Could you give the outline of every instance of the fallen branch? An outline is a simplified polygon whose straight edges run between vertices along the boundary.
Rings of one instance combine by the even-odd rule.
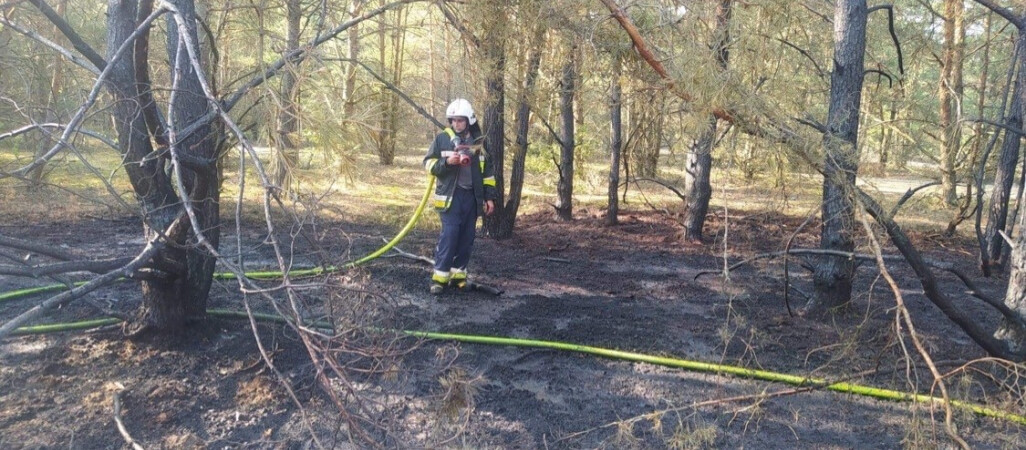
[[[949,263],[919,258],[923,265],[952,273],[969,288],[971,295],[997,310],[1005,318],[1026,328],[1026,320],[998,299],[985,295],[981,289],[964,273],[955,268]],[[802,254],[845,257],[861,261],[875,261],[875,256],[834,250],[798,248],[781,251],[759,254],[730,265],[726,270],[731,271],[758,260],[782,257],[786,259],[787,255],[798,255]],[[696,280],[704,275],[714,275],[723,273],[723,270],[705,270],[697,273],[692,279]],[[903,255],[882,255],[883,260],[894,261],[906,261],[907,257]]]
[[[62,293],[48,299],[0,326],[0,340],[27,322],[54,308],[79,298],[88,293],[112,283],[121,278],[125,277],[134,272],[152,259],[157,252],[165,246],[161,242],[151,241],[132,261],[118,269],[100,276],[78,287]]]
[[[970,317],[956,306],[940,289],[926,262],[912,244],[903,231],[872,197],[859,188],[854,187],[854,191],[858,200],[869,214],[885,229],[892,241],[908,262],[918,277],[923,288],[924,295],[940,309],[942,313],[956,324],[975,342],[991,355],[1012,360],[1021,360],[1024,355],[1015,353],[1002,341],[994,337],[992,333],[984,329],[976,318]],[[1017,322],[1022,323],[1022,318],[1013,312],[1012,316]]]

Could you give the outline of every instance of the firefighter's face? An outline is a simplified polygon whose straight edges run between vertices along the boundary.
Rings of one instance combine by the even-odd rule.
[[[457,133],[463,133],[467,129],[468,123],[467,118],[458,116],[450,118],[450,123],[453,130]]]

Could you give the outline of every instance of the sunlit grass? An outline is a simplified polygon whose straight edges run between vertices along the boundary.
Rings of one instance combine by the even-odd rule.
[[[400,151],[391,167],[381,165],[376,154],[365,152],[341,156],[312,147],[303,149],[293,173],[296,181],[294,195],[282,197],[286,205],[311,212],[320,220],[376,224],[386,228],[397,229],[405,224],[427,189],[427,176],[422,168],[423,146],[411,145]],[[72,220],[81,217],[119,217],[135,213],[122,210],[103,180],[92,174],[76,156],[68,154],[55,159],[47,166],[46,185],[31,190],[25,181],[12,178],[0,179],[0,198],[4,206],[4,222],[9,224]],[[818,214],[822,178],[816,173],[756,173],[748,177],[737,167],[717,167],[712,174],[713,195],[710,208],[712,214],[734,211],[772,211],[797,217]],[[557,170],[549,154],[536,152],[529,155],[519,215],[551,211],[556,199]],[[595,216],[607,207],[608,159],[602,155],[579,161],[574,194],[575,208]],[[897,219],[907,227],[940,230],[951,220],[954,211],[941,204],[937,189],[922,191],[904,207]],[[651,182],[640,182],[620,187],[621,210],[658,209],[680,214],[685,209],[682,200],[667,188]],[[120,164],[119,156],[109,149],[82,149],[86,158],[110,183],[114,191],[131,206],[135,204],[134,195]],[[907,188],[919,184],[920,178],[907,177],[860,178],[860,185],[876,196],[885,208],[890,208]],[[255,226],[261,226],[264,188],[252,162],[247,161],[243,194],[243,215]],[[233,218],[241,183],[237,153],[230,152],[224,161],[224,179],[221,196],[223,215]],[[657,178],[683,191],[685,179],[683,155],[665,154],[661,159]],[[23,148],[9,147],[0,150],[0,169],[11,170],[28,163],[33,155]],[[436,214],[424,214],[420,227],[435,230],[439,225]],[[261,164],[268,168],[270,152],[260,151]],[[963,225],[960,232],[970,233],[970,226]]]

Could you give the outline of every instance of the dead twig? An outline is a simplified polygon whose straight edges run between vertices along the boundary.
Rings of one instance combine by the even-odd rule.
[[[551,257],[542,257],[542,259],[548,261],[568,264],[572,262],[571,260],[563,258]]]
[[[909,188],[892,208],[890,211],[890,217],[896,216],[901,207],[918,191],[932,186],[939,185],[941,181],[933,181],[914,188]]]
[[[945,431],[948,436],[963,449],[970,449],[969,445],[959,435],[953,423],[953,415],[950,398],[944,380],[918,335],[908,310],[905,305],[901,290],[886,267],[881,247],[870,224],[863,214],[860,219],[869,239],[875,258],[877,266],[881,274],[891,289],[896,301],[897,311],[896,324],[897,328],[896,332],[900,334],[900,321],[904,323],[913,344],[934,377],[934,384],[940,389],[943,399],[943,406],[945,413]]]
[[[124,424],[121,417],[122,404],[121,401],[121,394],[125,391],[125,387],[119,383],[116,383],[116,390],[113,397],[114,412],[113,413],[115,423],[119,432],[127,444],[135,450],[145,450],[131,435]]]

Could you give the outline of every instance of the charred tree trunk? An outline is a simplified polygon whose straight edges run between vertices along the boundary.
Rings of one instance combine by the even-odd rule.
[[[1015,17],[1008,11],[998,11],[991,7],[995,12],[999,12],[1018,28],[1017,50],[1019,67],[1010,116],[1016,117],[1015,122],[1008,121],[1012,129],[1007,129],[1002,154],[1002,167],[1005,162],[1004,147],[1011,147],[1014,142],[1016,158],[1018,154],[1018,146],[1023,136],[1011,130],[1021,130],[1026,112],[1026,15]],[[1015,219],[1020,230],[1014,238],[1009,257],[1010,276],[1004,304],[1018,314],[1020,318],[1026,317],[1026,232],[1026,208],[1020,208]],[[999,339],[1007,345],[1013,353],[1021,355],[1026,354],[1026,329],[1012,321],[1004,317],[994,337]],[[1004,168],[1008,173],[1008,179],[1015,171],[1014,162],[1009,166]],[[1008,196],[1006,192],[1004,199],[1004,208],[1007,212]],[[994,203],[991,205],[991,220],[995,219]],[[998,180],[995,180],[994,195],[998,194]],[[1000,248],[1000,242],[991,248]],[[992,229],[988,221],[988,232]],[[998,258],[991,254],[994,261]]]
[[[495,210],[492,215],[485,217],[483,226],[490,234],[498,229],[501,222],[506,215],[504,193],[505,188],[503,178],[505,157],[504,148],[505,119],[504,115],[505,101],[505,88],[504,79],[506,68],[505,39],[502,35],[502,31],[494,27],[489,27],[488,32],[481,44],[481,50],[484,57],[487,70],[486,82],[487,98],[485,102],[483,121],[486,145],[490,160],[493,165],[498,196],[495,202]]]
[[[193,162],[187,168],[179,164],[185,190],[178,195],[189,202],[195,213],[200,230],[195,230],[190,226],[183,226],[183,232],[171,234],[178,237],[181,254],[175,262],[183,262],[185,268],[183,276],[176,277],[178,282],[166,285],[154,299],[145,299],[151,311],[163,310],[180,302],[185,319],[203,318],[206,313],[206,306],[216,260],[199,242],[202,238],[215,248],[219,245],[220,231],[219,202],[220,185],[216,159],[219,132],[210,123],[187,135],[176,135],[172,142],[179,153],[187,155]],[[182,21],[176,24],[169,23],[167,35],[169,52],[168,57],[176,77],[173,86],[177,86],[169,102],[169,119],[172,134],[197,121],[208,113],[211,107],[201,85],[198,72],[194,68],[188,53],[185,40],[189,41],[195,49],[200,49],[195,10],[193,0],[175,0],[179,13],[169,22]],[[171,286],[177,295],[165,296],[173,291],[166,289]],[[171,327],[177,327],[178,323],[170,322]],[[202,237],[195,235],[197,231],[202,233]],[[162,329],[159,321],[154,322]],[[184,34],[177,32],[184,29]]]
[[[685,240],[693,242],[701,242],[704,224],[712,193],[711,180],[712,151],[717,129],[717,119],[714,115],[709,118],[709,125],[692,147],[688,155],[685,172],[686,180],[685,195],[687,204],[684,218]],[[716,59],[721,69],[726,70],[729,57],[729,30],[732,0],[720,0],[717,8],[715,36],[714,40],[717,50]]]
[[[490,233],[494,238],[503,239],[512,236],[521,198],[525,173],[525,164],[529,146],[528,137],[529,133],[531,108],[530,97],[534,92],[544,46],[545,29],[540,26],[536,29],[528,59],[527,70],[518,102],[519,102],[515,118],[515,140],[516,146],[511,162],[511,173],[509,185],[509,196],[504,207],[497,211],[494,226]]]
[[[1000,158],[996,170],[993,190],[991,196],[985,236],[986,254],[981,255],[982,269],[985,275],[990,276],[992,267],[1000,263],[1005,244],[999,232],[1006,229],[1010,196],[1019,155],[1022,136],[1016,131],[1023,128],[1023,107],[1024,83],[1026,83],[1026,74],[1021,66],[1014,84],[1012,104],[1008,115],[1005,119],[1005,136],[1002,144]],[[1026,60],[1026,36],[1020,31],[1017,42],[1020,66],[1026,65],[1022,61]]]
[[[612,74],[610,82],[610,160],[608,190],[608,205],[605,221],[607,225],[614,225],[618,223],[619,204],[618,199],[618,190],[620,178],[621,153],[623,148],[622,129],[622,87],[621,83],[622,69],[622,57],[619,53],[613,56],[612,67]]]
[[[717,130],[717,121],[716,117],[711,117],[708,126],[693,144],[687,158],[685,174],[685,187],[686,209],[684,219],[684,237],[685,241],[701,243],[703,228],[711,197],[712,191],[710,179],[711,173],[712,157],[711,153]]]
[[[853,193],[844,187],[854,185],[858,167],[857,146],[858,122],[863,80],[867,17],[868,13],[866,0],[838,0],[835,7],[834,28],[835,42],[827,127],[824,139],[825,156],[823,189],[821,249],[851,252],[854,248],[853,238],[854,224]],[[815,273],[814,280],[816,294],[808,305],[811,311],[822,311],[846,305],[850,300],[854,268],[852,259],[841,257],[822,257]]]
[[[108,8],[108,59],[114,64],[108,89],[116,100],[113,114],[120,149],[126,162],[125,167],[144,212],[145,232],[148,240],[162,234],[169,245],[153,258],[153,276],[142,282],[143,303],[142,316],[149,324],[162,331],[179,331],[188,319],[203,318],[216,260],[198,244],[198,240],[185,217],[179,196],[190,202],[206,241],[215,247],[219,240],[219,184],[215,161],[216,135],[212,126],[207,125],[186,136],[175,136],[175,132],[191,124],[209,111],[209,104],[181,39],[189,39],[198,48],[194,6],[191,0],[179,0],[172,2],[179,9],[187,33],[180,37],[175,19],[168,20],[168,50],[174,81],[169,106],[169,122],[178,161],[188,159],[190,164],[180,164],[174,176],[181,176],[184,190],[177,193],[165,172],[166,158],[151,158],[152,147],[142,109],[145,104],[138,89],[136,72],[131,58],[113,59],[113,53],[128,39],[136,24],[137,2],[130,0],[110,0]]]
[[[573,108],[576,85],[576,47],[572,47],[570,51],[562,71],[560,99],[560,106],[562,122],[562,131],[560,151],[559,178],[557,186],[557,203],[555,207],[557,218],[564,221],[569,221],[573,219],[573,208],[572,204],[573,194],[575,130],[574,112]]]

